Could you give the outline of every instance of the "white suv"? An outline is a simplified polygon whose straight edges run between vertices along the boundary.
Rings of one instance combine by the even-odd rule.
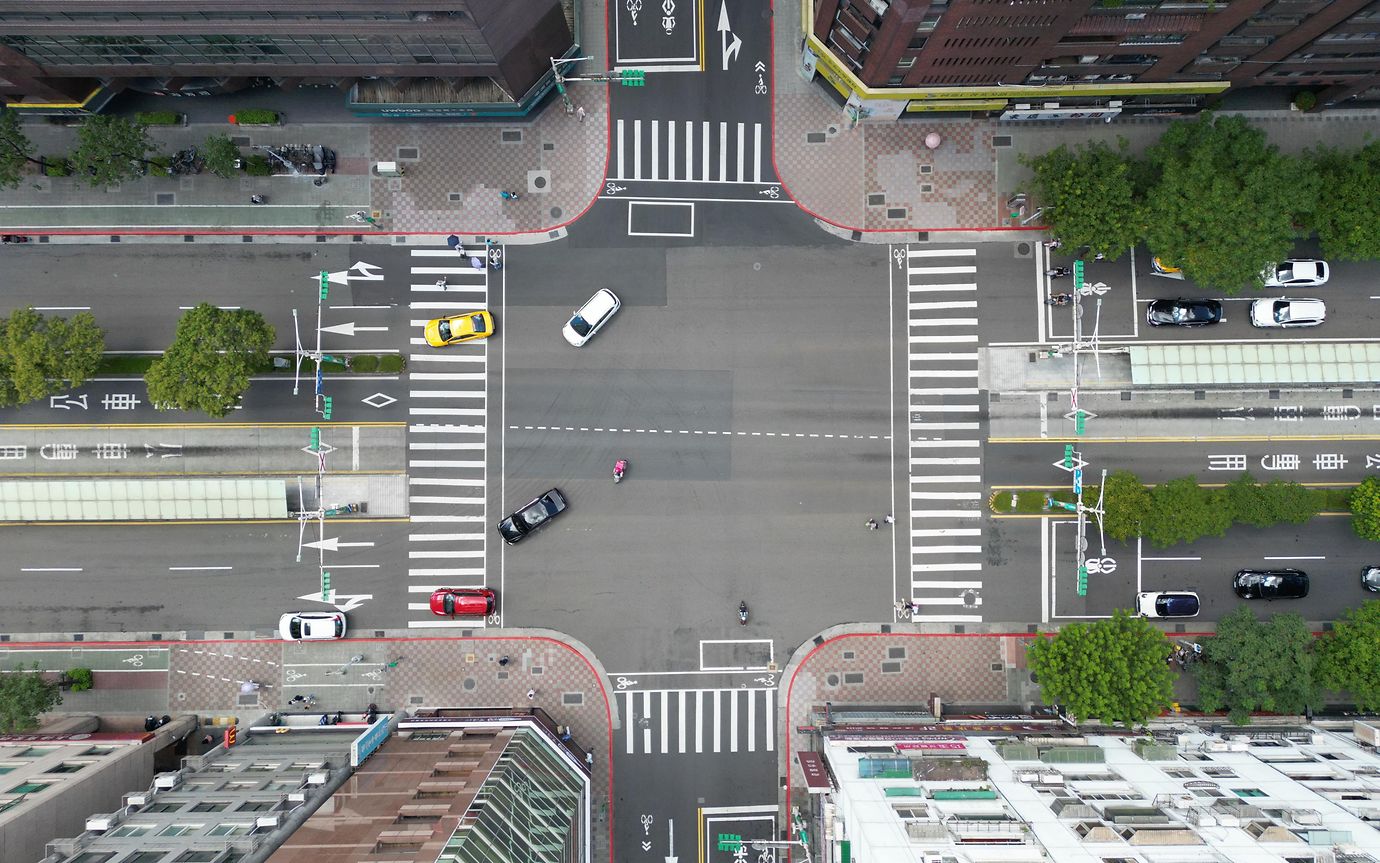
[[[1250,309],[1250,321],[1253,326],[1260,328],[1295,327],[1317,326],[1325,321],[1326,309],[1323,301],[1314,299],[1263,298],[1252,301]]]

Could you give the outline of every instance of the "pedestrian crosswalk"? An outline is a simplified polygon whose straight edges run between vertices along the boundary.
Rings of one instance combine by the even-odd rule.
[[[430,615],[427,599],[437,587],[483,587],[485,579],[486,523],[487,384],[488,340],[481,340],[438,348],[428,347],[422,334],[426,322],[435,318],[489,307],[489,278],[498,271],[472,268],[469,256],[485,257],[484,248],[460,249],[417,248],[410,251],[411,352],[408,360],[409,416],[407,461],[410,526],[408,552],[409,627],[477,627],[485,622],[471,618],[452,619]]]
[[[622,752],[650,755],[758,752],[773,752],[775,743],[775,689],[735,689],[649,690],[616,692],[622,727]]]
[[[773,183],[777,181],[771,165],[768,134],[761,123],[666,120],[631,120],[617,119],[613,162],[609,179],[621,181],[633,180],[715,182],[722,183]]]
[[[981,622],[982,521],[981,412],[977,323],[976,249],[909,249],[906,255],[909,413],[910,585],[911,619],[921,622]]]

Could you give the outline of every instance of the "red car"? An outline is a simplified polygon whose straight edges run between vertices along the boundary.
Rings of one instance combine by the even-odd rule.
[[[481,589],[442,588],[433,592],[430,599],[430,609],[436,615],[452,617],[461,616],[469,616],[484,617],[494,612],[496,605],[496,596],[493,590],[485,588]]]

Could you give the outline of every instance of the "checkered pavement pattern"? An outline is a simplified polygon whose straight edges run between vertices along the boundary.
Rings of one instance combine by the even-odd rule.
[[[606,87],[583,85],[571,93],[585,110],[584,120],[564,113],[559,106],[549,107],[525,122],[373,125],[370,151],[374,161],[397,161],[404,170],[402,178],[374,177],[371,182],[372,207],[382,213],[381,224],[390,231],[510,234],[554,227],[578,217],[601,191],[607,158],[609,113]],[[515,202],[500,197],[501,190],[519,193]]]
[[[811,748],[808,733],[800,733],[813,708],[824,704],[925,705],[933,692],[945,703],[971,705],[1009,705],[1014,700],[1009,691],[1009,671],[1024,667],[1024,636],[994,635],[939,635],[887,633],[858,633],[834,637],[815,648],[785,680],[788,711],[786,731],[790,745],[783,748],[794,782],[800,779],[793,752]]]

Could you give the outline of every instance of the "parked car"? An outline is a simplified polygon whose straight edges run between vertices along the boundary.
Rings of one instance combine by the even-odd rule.
[[[507,544],[516,544],[533,532],[567,509],[567,501],[559,489],[553,488],[527,504],[499,523],[498,529]]]
[[[1314,259],[1289,259],[1266,268],[1261,274],[1266,287],[1316,287],[1325,284],[1329,280],[1330,272],[1327,262]]]
[[[428,321],[424,329],[424,337],[428,345],[436,347],[487,338],[494,332],[494,323],[491,315],[486,309]]]
[[[1296,569],[1260,570],[1245,570],[1238,571],[1233,580],[1233,588],[1237,595],[1244,599],[1264,599],[1268,600],[1306,597],[1309,591],[1309,580],[1307,574]]]
[[[1371,565],[1363,568],[1361,572],[1361,584],[1368,590],[1374,592],[1380,592],[1380,566]]]
[[[610,290],[605,288],[599,290],[583,305],[575,311],[563,329],[564,338],[573,346],[580,347],[587,343],[598,331],[621,307],[620,299]]]
[[[1222,303],[1216,300],[1179,298],[1153,300],[1148,304],[1146,318],[1150,326],[1204,326],[1218,323],[1223,320]]]
[[[1165,618],[1196,617],[1200,611],[1200,602],[1197,593],[1189,591],[1173,591],[1169,592],[1142,592],[1137,595],[1136,613],[1147,618]]]
[[[283,614],[280,618],[278,629],[281,638],[286,641],[304,641],[331,640],[343,638],[346,631],[346,618],[344,613],[337,611],[302,611]]]
[[[1326,314],[1325,304],[1318,299],[1262,298],[1252,301],[1250,309],[1250,321],[1253,326],[1263,328],[1318,326],[1324,322]]]
[[[460,616],[484,617],[494,612],[496,605],[496,595],[493,590],[485,588],[442,588],[436,590],[431,594],[429,606],[431,611],[436,615],[453,617]]]

